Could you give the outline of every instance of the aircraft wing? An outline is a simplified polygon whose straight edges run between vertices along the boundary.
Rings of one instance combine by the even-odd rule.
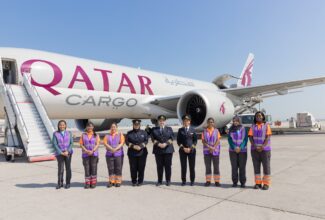
[[[272,94],[283,95],[287,94],[292,90],[310,86],[320,85],[321,84],[325,84],[325,77],[318,77],[320,78],[315,78],[302,80],[292,81],[288,82],[271,84],[259,86],[255,86],[239,88],[223,89],[222,91],[228,94],[230,94],[239,97],[251,97],[268,95]]]
[[[177,96],[172,96],[157,98],[149,103],[152,104],[157,105],[170,111],[176,111],[177,103],[181,96],[179,95]]]

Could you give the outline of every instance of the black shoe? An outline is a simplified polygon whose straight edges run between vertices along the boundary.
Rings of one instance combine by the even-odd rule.
[[[211,185],[211,182],[207,181],[205,184],[206,188],[207,187]]]
[[[170,186],[170,181],[166,181],[166,186]]]
[[[111,188],[113,185],[113,184],[109,182],[107,185],[107,188]]]
[[[137,184],[133,182],[132,185],[134,188]]]
[[[84,189],[89,189],[90,187],[90,185],[89,184],[85,184]]]
[[[90,187],[91,188],[93,189],[97,187],[96,186],[95,184],[91,184]]]
[[[143,183],[139,183],[138,181],[137,185],[138,187],[142,186]]]
[[[190,186],[194,186],[194,182],[192,182],[191,181]]]
[[[186,182],[182,182],[181,185],[181,186],[185,186],[186,184]]]
[[[215,186],[218,187],[220,187],[221,186],[219,182],[215,182]]]
[[[246,187],[245,184],[240,184],[242,185],[239,187],[244,188]]]
[[[70,188],[70,184],[66,184],[65,187],[65,189],[69,189]]]
[[[56,189],[60,189],[62,186],[61,185],[57,185],[56,188]]]
[[[260,184],[256,184],[254,187],[254,189],[261,189],[262,187],[262,185]]]
[[[269,186],[267,185],[263,185],[262,190],[268,190],[269,188]]]
[[[120,187],[122,185],[120,183],[116,183],[115,186],[116,187]]]
[[[157,181],[156,186],[158,186],[162,185],[162,182],[158,182]]]
[[[232,187],[237,187],[238,186],[237,183],[233,183]]]

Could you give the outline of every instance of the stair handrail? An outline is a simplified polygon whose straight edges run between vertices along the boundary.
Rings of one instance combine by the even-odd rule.
[[[21,124],[21,125],[25,134],[26,138],[26,142],[29,143],[29,137],[30,139],[29,133],[27,129],[26,124],[22,116],[22,114],[19,107],[18,106],[16,98],[12,89],[12,87],[13,86],[9,85],[7,87],[8,94],[10,99],[12,99],[11,102],[13,105],[14,109],[16,112],[16,116],[19,122],[20,120]]]
[[[52,137],[52,136],[55,131],[52,123],[48,116],[47,112],[36,88],[32,85],[31,81],[31,77],[30,73],[23,73],[23,84],[31,97],[40,116],[44,124],[48,134],[51,139]]]

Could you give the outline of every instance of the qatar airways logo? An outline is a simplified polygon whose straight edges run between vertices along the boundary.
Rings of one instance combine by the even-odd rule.
[[[38,63],[46,64],[52,69],[54,74],[52,79],[49,79],[49,83],[43,83],[37,82],[32,76],[31,83],[35,86],[42,87],[54,95],[58,95],[62,94],[52,87],[56,86],[63,80],[63,74],[61,69],[56,64],[46,60],[32,59],[24,62],[21,66],[21,72],[22,74],[31,72],[33,64]],[[147,76],[137,75],[138,81],[136,82],[132,82],[129,77],[126,73],[122,73],[118,88],[115,92],[120,93],[123,88],[128,88],[131,94],[145,94],[154,95],[152,88],[150,87],[151,83],[151,79]],[[73,75],[67,88],[73,89],[76,82],[83,83],[88,90],[95,90],[93,85],[92,80],[84,69],[80,65],[76,65]],[[105,69],[93,68],[94,73],[101,75],[103,84],[103,91],[110,92],[110,79],[114,73],[110,70]],[[140,91],[136,91],[134,84],[137,83],[140,85]]]
[[[244,72],[243,77],[242,75],[242,80],[241,82],[242,86],[250,86],[252,81],[252,74],[253,64],[254,60],[252,60],[247,67]]]
[[[220,109],[219,109],[222,114],[225,114],[225,109],[226,111],[225,107],[225,103],[224,101],[220,107]]]

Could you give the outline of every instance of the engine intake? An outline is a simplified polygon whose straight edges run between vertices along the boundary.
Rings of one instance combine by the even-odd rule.
[[[219,128],[223,127],[230,122],[234,114],[234,106],[231,100],[227,98],[225,93],[220,92],[216,91],[198,90],[193,90],[186,93],[182,96],[178,102],[177,107],[177,114],[179,119],[181,119],[183,115],[188,114],[191,116],[192,120],[191,124],[198,129],[204,128],[206,124],[206,120],[211,117],[215,119],[215,126]]]

